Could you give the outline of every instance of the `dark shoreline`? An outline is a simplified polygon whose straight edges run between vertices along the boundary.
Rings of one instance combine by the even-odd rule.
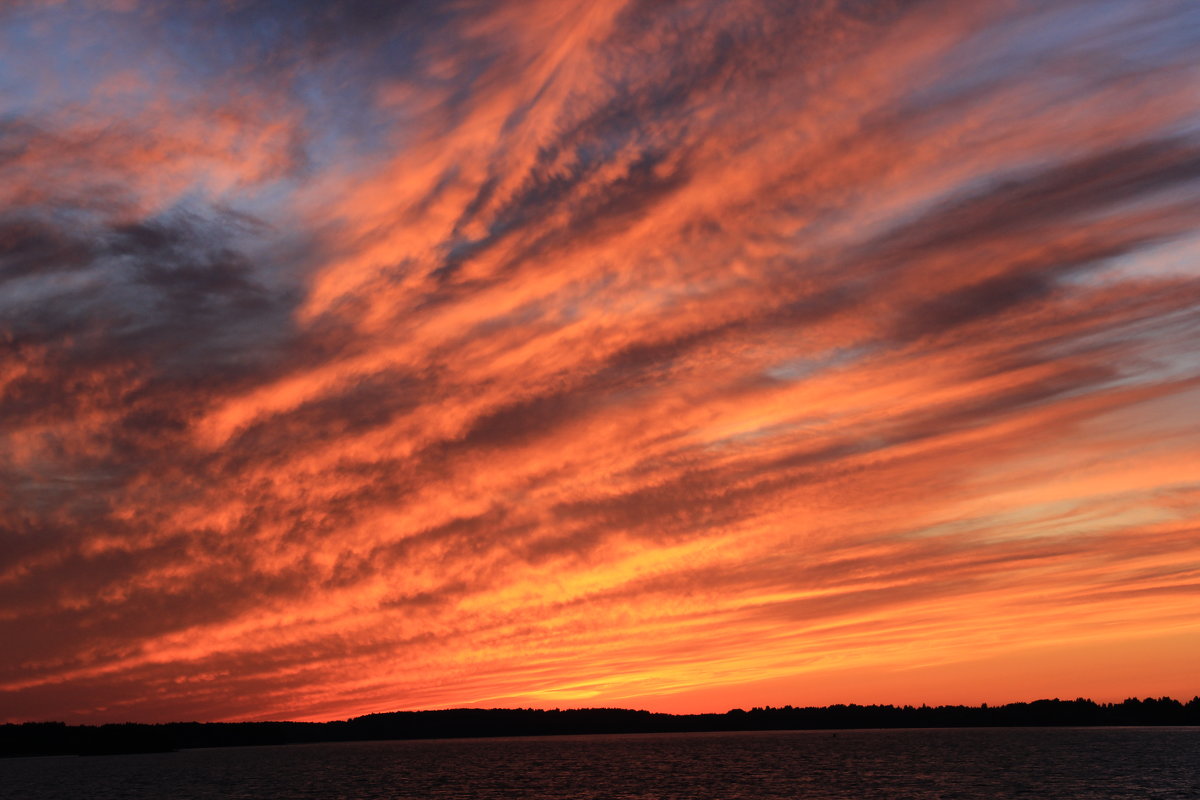
[[[458,709],[380,713],[341,721],[319,722],[181,722],[146,724],[67,725],[58,721],[0,725],[0,756],[165,752],[193,748],[359,741],[629,733],[650,733],[984,727],[1200,726],[1200,696],[1185,703],[1166,697],[1101,704],[1088,700],[1041,700],[997,706],[943,706],[837,705],[825,707],[767,707],[716,713],[680,715],[621,709]]]

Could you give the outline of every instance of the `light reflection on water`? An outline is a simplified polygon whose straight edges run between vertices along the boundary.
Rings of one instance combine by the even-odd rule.
[[[1114,800],[1200,798],[1200,728],[1019,729],[991,729],[618,735],[459,740],[366,742],[190,750],[166,754],[0,759],[0,796],[14,800],[77,800],[193,798],[321,798],[325,800],[490,800],[500,798],[595,800],[668,800],[809,798],[813,800],[951,800],[1011,798]]]

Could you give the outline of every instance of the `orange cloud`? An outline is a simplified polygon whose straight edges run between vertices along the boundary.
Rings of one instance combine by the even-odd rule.
[[[210,6],[25,4],[0,13],[2,43],[29,65],[5,94],[0,141],[0,632],[11,645],[0,665],[0,715],[9,720],[320,719],[384,710],[462,705],[630,705],[673,710],[834,702],[1003,702],[1031,694],[1187,694],[1199,569],[1200,453],[1194,218],[1200,155],[1190,91],[1197,70],[1183,3],[1020,6],[710,3],[464,3],[429,14],[361,2]],[[1135,644],[1154,655],[1153,667],[1126,655]],[[51,31],[68,59],[49,59]]]

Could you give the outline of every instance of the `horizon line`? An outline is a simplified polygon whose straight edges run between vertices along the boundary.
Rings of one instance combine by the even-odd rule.
[[[1168,695],[1139,697],[1133,694],[1120,701],[1097,701],[1089,697],[1064,698],[1057,696],[990,704],[986,702],[975,704],[950,703],[932,704],[861,703],[851,702],[820,705],[798,705],[735,707],[722,711],[671,712],[619,706],[589,706],[542,708],[530,706],[464,706],[410,709],[371,712],[348,717],[317,720],[295,719],[237,719],[215,720],[181,719],[158,722],[146,722],[131,720],[96,722],[73,722],[51,719],[6,720],[0,725],[11,726],[60,724],[69,727],[93,727],[139,725],[151,726],[188,724],[219,725],[293,724],[300,725],[321,725],[351,722],[372,717],[408,714],[436,714],[458,712],[522,712],[531,713],[622,712],[676,718],[685,718],[787,711],[825,711],[845,709],[914,710],[958,709],[963,710],[997,710],[1015,706],[1026,706],[1041,703],[1081,703],[1110,708],[1132,703],[1176,703],[1185,708],[1194,704],[1200,707],[1200,690],[1192,698],[1182,699]]]

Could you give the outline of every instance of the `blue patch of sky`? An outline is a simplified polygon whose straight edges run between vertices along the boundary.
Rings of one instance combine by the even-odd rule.
[[[778,362],[763,371],[763,375],[773,380],[787,382],[794,382],[806,379],[824,371],[844,366],[859,360],[871,352],[872,347],[867,345],[859,345],[851,347],[833,349],[818,355],[806,355]]]
[[[1150,245],[1108,260],[1102,268],[1084,275],[1069,276],[1062,282],[1094,285],[1133,280],[1184,278],[1200,278],[1200,232],[1190,232],[1184,235]],[[1200,186],[1195,190],[1200,195]]]
[[[205,92],[236,94],[238,81],[249,81],[251,91],[282,92],[287,102],[303,111],[306,155],[315,165],[354,162],[393,145],[397,137],[395,111],[381,109],[375,98],[381,83],[399,78],[414,79],[419,75],[422,40],[436,23],[436,16],[421,19],[421,24],[400,24],[381,30],[352,31],[350,36],[327,30],[306,9],[289,4],[268,4],[238,13],[173,13],[163,23],[164,39],[185,73],[184,80]]]
[[[1195,52],[1200,45],[1200,4],[1173,4],[1115,2],[1049,5],[1033,14],[1003,18],[962,40],[943,60],[937,80],[916,88],[904,105],[915,109],[933,108],[959,100],[984,97],[990,89],[1018,85],[1030,95],[1064,99],[1102,83],[1159,68],[1195,64]]]
[[[999,21],[961,42],[958,47],[959,56],[973,63],[970,70],[955,71],[952,81],[985,80],[1026,71],[1066,55],[1098,52],[1115,68],[1135,69],[1163,66],[1194,58],[1194,49],[1200,38],[1200,3],[1164,3],[1091,0],[1085,3],[1047,4],[1032,15],[1016,15]],[[1098,63],[1093,60],[1079,66],[1087,72],[1097,69]]]
[[[24,17],[0,18],[0,97],[3,103],[3,114],[19,114],[36,103],[39,97],[39,89],[31,83],[30,65],[34,63],[34,56],[40,51],[39,38],[32,32],[30,19]]]
[[[100,12],[85,12],[68,5],[0,18],[0,90],[3,94],[3,113],[11,115],[33,115],[64,106],[86,104],[102,83],[119,70],[135,69],[152,76],[157,65],[150,50],[122,23],[128,21],[124,15]],[[137,59],[130,59],[123,54],[137,53]]]
[[[1194,346],[1200,339],[1200,307],[1195,306],[1148,320],[1122,331],[1122,344],[1136,348],[1137,358],[1131,362],[1126,375],[1119,381],[1119,385],[1148,384],[1200,378],[1200,350]]]

